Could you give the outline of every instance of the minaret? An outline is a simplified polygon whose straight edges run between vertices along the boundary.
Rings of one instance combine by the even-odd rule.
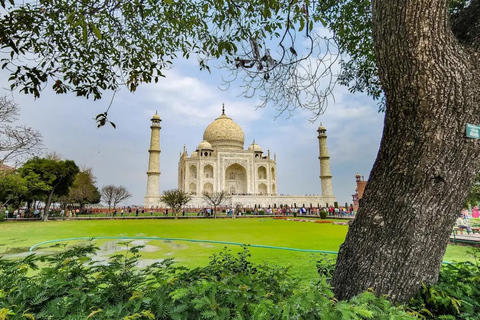
[[[319,150],[320,170],[321,187],[322,191],[322,196],[332,198],[330,199],[326,200],[329,204],[333,204],[334,198],[332,187],[332,176],[330,172],[330,168],[329,161],[330,158],[328,154],[326,128],[321,124],[318,129]]]
[[[151,137],[149,153],[149,161],[147,175],[147,190],[146,195],[144,199],[144,204],[145,208],[159,207],[160,195],[159,191],[160,173],[160,131],[161,127],[160,124],[161,120],[157,113],[152,117],[151,132]]]

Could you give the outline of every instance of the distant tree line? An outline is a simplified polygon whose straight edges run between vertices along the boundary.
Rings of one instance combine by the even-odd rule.
[[[37,157],[28,160],[17,170],[0,169],[0,204],[13,211],[25,206],[28,211],[32,212],[37,202],[43,202],[43,209],[40,216],[44,221],[48,220],[48,216],[52,203],[59,203],[63,209],[75,206],[82,212],[86,204],[97,204],[103,199],[109,206],[113,205],[114,209],[117,204],[132,196],[125,187],[108,185],[99,190],[96,185],[96,179],[91,168],[80,168],[71,160],[62,160],[57,154],[51,154],[43,158]]]

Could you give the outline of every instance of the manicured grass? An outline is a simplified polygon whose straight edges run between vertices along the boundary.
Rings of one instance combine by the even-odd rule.
[[[336,251],[344,240],[348,226],[277,220],[266,218],[256,218],[254,219],[237,219],[145,220],[122,220],[76,221],[22,222],[0,223],[0,252],[19,252],[28,250],[30,246],[44,241],[64,238],[114,236],[125,237],[143,236],[223,241],[291,248]],[[171,241],[151,240],[144,244],[150,246],[142,253],[143,259],[158,259],[173,258],[180,263],[192,267],[206,264],[210,256],[222,250],[226,245],[205,243],[196,243],[181,241]],[[252,261],[273,263],[286,266],[290,265],[294,274],[309,278],[316,276],[315,254],[302,252],[257,248],[250,248]],[[448,261],[469,259],[466,247],[449,246],[444,259]],[[105,246],[112,245],[112,240],[97,240],[97,244]],[[227,246],[234,252],[242,249],[237,246]],[[39,251],[52,250],[45,247],[36,249]],[[69,241],[70,246],[80,241]],[[106,250],[105,254],[114,252]]]
[[[455,261],[459,262],[462,261],[473,261],[473,258],[471,253],[472,249],[471,247],[462,245],[456,245],[450,244],[452,245],[448,245],[446,252],[443,258],[444,261],[452,262]]]

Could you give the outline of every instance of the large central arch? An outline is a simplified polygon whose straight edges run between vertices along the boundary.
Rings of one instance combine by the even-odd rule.
[[[228,193],[235,194],[247,194],[247,172],[245,168],[239,164],[235,163],[226,168],[225,175],[225,189]]]

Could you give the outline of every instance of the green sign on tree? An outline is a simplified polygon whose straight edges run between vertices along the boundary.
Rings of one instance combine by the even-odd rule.
[[[466,126],[466,137],[471,138],[480,139],[480,125],[468,124]]]

